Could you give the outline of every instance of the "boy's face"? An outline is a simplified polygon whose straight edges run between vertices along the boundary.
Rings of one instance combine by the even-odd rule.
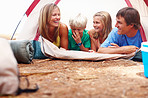
[[[81,37],[83,36],[83,32],[85,28],[72,27],[71,30],[72,28],[72,33],[79,33]]]

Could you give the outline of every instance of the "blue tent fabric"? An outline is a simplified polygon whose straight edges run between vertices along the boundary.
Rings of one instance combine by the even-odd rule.
[[[39,41],[33,40],[31,42],[33,46],[34,50],[33,60],[34,59],[44,59],[49,58],[43,54],[41,50],[41,43]]]

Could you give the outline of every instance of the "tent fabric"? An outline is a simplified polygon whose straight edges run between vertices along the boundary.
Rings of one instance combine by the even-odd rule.
[[[28,17],[26,15],[27,18],[25,23],[20,33],[17,35],[16,40],[33,40],[35,38],[38,26],[38,20],[40,11],[43,6],[48,3],[52,3],[56,1],[54,0],[41,0],[37,3],[36,4],[35,2],[36,6],[33,4],[31,5],[35,6],[30,8],[33,8],[29,10],[29,8],[27,11],[31,11],[30,10],[33,12],[29,12],[29,14]],[[33,0],[35,1],[37,0]],[[28,13],[28,12],[25,12],[27,13]]]
[[[69,23],[69,19],[73,16],[78,15],[76,14],[81,13],[86,16],[88,20],[87,23],[86,29],[90,30],[91,29],[93,28],[93,15],[97,12],[101,11],[105,11],[109,12],[112,18],[113,26],[113,27],[115,26],[116,18],[116,14],[119,9],[123,7],[126,7],[127,5],[125,1],[123,0],[86,0],[88,1],[84,0],[61,0],[58,4],[59,8],[60,6],[61,14],[61,22],[66,23],[70,29]]]
[[[61,0],[56,0],[55,2],[56,6],[60,1]]]
[[[30,64],[31,63],[33,59],[34,51],[33,47],[30,41],[28,40],[10,40],[9,42],[12,49],[14,55],[18,63],[23,63]]]
[[[0,52],[1,56],[0,57],[0,92],[1,96],[3,94],[15,94],[18,89],[19,83],[18,77],[18,73],[17,62],[14,56],[9,43],[8,40],[0,38],[0,47],[1,45]]]
[[[148,0],[144,0],[144,1],[148,7]]]
[[[132,7],[132,5],[130,1],[129,0],[125,0],[125,1],[129,7]]]
[[[137,1],[133,0],[127,0],[126,1],[131,3],[129,4],[128,2],[127,5],[136,9],[139,11],[141,19],[141,22],[142,26],[140,30],[141,32],[140,31],[143,41],[147,41],[148,37],[148,6],[145,4],[147,3],[142,0],[135,0]]]
[[[93,52],[91,52],[77,51],[71,50],[59,49],[59,48],[49,41],[42,37],[40,41],[41,43],[41,47],[42,45],[41,49],[43,53],[47,56],[56,58],[60,59],[64,59],[77,60],[90,60],[94,61],[103,60],[111,59],[126,58],[128,59],[134,56],[135,54],[136,53],[126,54],[125,55],[119,54],[105,54]]]
[[[35,7],[39,2],[41,0],[34,0],[33,2],[27,10],[25,14],[26,14],[28,18],[29,15]]]

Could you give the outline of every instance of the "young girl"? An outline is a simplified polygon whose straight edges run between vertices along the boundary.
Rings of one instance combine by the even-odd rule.
[[[104,41],[105,40],[112,29],[112,22],[111,17],[109,13],[104,11],[99,11],[101,12],[97,12],[93,17],[93,25],[94,29],[92,29],[88,32],[90,36],[91,40],[91,50],[95,51],[96,52],[99,48],[100,46]]]

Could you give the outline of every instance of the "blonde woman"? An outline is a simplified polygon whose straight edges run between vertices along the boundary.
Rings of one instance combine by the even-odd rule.
[[[61,47],[65,49],[68,49],[68,29],[67,25],[64,24],[60,22],[61,17],[60,10],[58,6],[52,3],[51,4],[47,4],[41,9],[39,19],[39,23],[38,34],[37,32],[35,40],[38,40],[38,36],[40,36],[40,35],[54,44],[58,47]],[[35,52],[36,50],[35,54],[35,58],[42,58],[42,55],[44,59],[44,57],[43,52],[42,54],[41,49],[37,49],[36,47]]]
[[[86,27],[87,22],[87,18],[81,14],[76,15],[78,16],[72,18],[69,20],[69,24],[71,29],[69,31],[68,36],[69,42],[68,49],[71,50],[85,51],[89,51],[91,46],[90,43],[90,38],[88,32],[89,31],[85,29]]]
[[[93,25],[94,29],[92,29],[88,32],[91,38],[91,50],[95,51],[96,53],[102,43],[104,42],[110,32],[111,32],[112,28],[112,22],[111,17],[109,13],[105,11],[99,11],[101,12],[97,12],[93,17]]]
[[[61,17],[60,10],[58,6],[54,4],[48,4],[46,5],[42,8],[42,9],[40,13],[39,20],[39,32],[41,33],[42,37],[43,37],[50,41],[51,42],[52,42],[59,47],[61,47],[67,49],[68,49],[68,27],[64,24],[60,22]]]

